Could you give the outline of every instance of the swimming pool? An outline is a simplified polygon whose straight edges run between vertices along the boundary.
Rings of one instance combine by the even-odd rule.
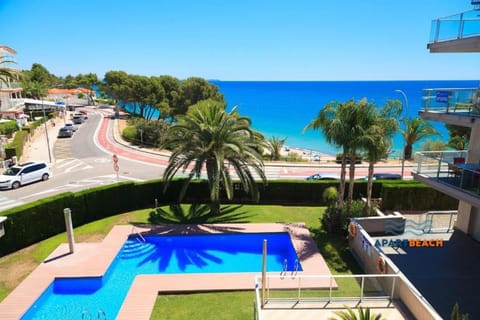
[[[141,274],[173,274],[192,273],[253,272],[260,273],[262,264],[262,248],[264,238],[268,241],[267,272],[281,272],[286,267],[290,272],[296,268],[301,272],[302,269],[288,233],[237,233],[235,234],[183,235],[169,236],[145,236],[143,240],[137,236],[130,237],[125,243],[103,277],[85,278],[56,278],[25,314],[21,319],[91,319],[114,319],[118,312],[135,277]]]

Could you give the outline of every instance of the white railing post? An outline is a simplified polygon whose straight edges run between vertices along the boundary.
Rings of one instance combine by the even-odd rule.
[[[364,284],[365,276],[362,276],[361,285],[360,301],[361,303],[363,299],[364,288]]]
[[[390,303],[392,303],[394,298],[394,292],[395,288],[396,280],[397,277],[393,277],[392,289],[391,292],[390,299]]]
[[[333,277],[331,274],[330,278],[329,287],[329,303],[331,302],[332,298],[332,281]]]

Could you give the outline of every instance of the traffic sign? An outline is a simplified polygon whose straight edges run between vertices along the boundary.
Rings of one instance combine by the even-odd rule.
[[[113,157],[113,161],[116,165],[118,162],[118,156],[115,154],[113,154],[112,159]]]

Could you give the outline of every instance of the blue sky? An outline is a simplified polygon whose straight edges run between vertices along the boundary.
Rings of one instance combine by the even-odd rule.
[[[472,9],[469,0],[294,0],[105,0],[0,0],[0,44],[9,46],[18,51],[17,60],[21,69],[29,69],[32,63],[42,63],[52,74],[61,75],[93,72],[102,77],[108,70],[123,70],[131,74],[154,75],[168,74],[183,79],[190,76],[224,80],[426,80],[443,79],[476,80],[480,78],[480,57],[478,53],[456,54],[430,54],[426,48],[430,33],[430,20]]]

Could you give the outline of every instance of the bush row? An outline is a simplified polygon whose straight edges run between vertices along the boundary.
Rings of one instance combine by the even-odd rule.
[[[9,137],[11,137],[14,132],[18,130],[17,120],[12,120],[11,121],[0,123],[0,133],[1,135],[5,135]]]
[[[15,135],[12,141],[6,146],[5,151],[5,159],[9,159],[15,156],[19,159],[21,158],[25,144],[28,142],[30,136],[34,134],[36,128],[38,127],[46,121],[43,117],[41,119],[34,121],[30,122],[28,126],[23,126],[21,131],[16,131]]]
[[[0,239],[0,256],[10,253],[47,238],[65,231],[65,226],[63,212],[64,208],[70,208],[72,212],[72,219],[75,227],[103,218],[125,212],[154,206],[156,201],[159,206],[178,202],[178,197],[183,181],[177,180],[171,182],[167,192],[163,193],[164,183],[161,179],[139,183],[127,182],[94,188],[74,193],[69,192],[57,195],[7,210],[1,213],[9,218],[5,221],[5,236]],[[435,209],[439,210],[456,209],[457,204],[447,196],[437,192],[419,183],[406,183],[402,181],[384,184],[380,181],[374,181],[373,197],[382,196],[385,209]],[[290,181],[270,181],[267,186],[259,185],[261,195],[259,204],[308,205],[315,205],[324,206],[322,195],[324,190],[330,186],[339,184],[331,181]],[[208,203],[209,196],[208,187],[205,181],[191,183],[183,203]],[[248,204],[252,202],[237,183],[234,199],[230,203]],[[355,182],[355,198],[364,197],[366,188],[366,182]],[[222,203],[228,203],[224,197]],[[416,200],[411,201],[410,197]]]

